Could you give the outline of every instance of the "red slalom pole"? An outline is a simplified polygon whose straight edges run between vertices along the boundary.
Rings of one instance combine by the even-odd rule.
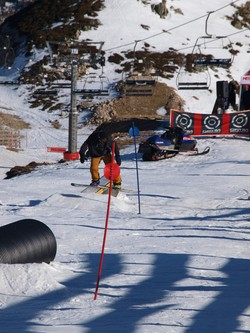
[[[114,159],[115,143],[113,141],[112,147],[112,151],[110,169],[110,185],[108,197],[108,202],[106,215],[106,219],[104,232],[102,248],[100,261],[99,266],[97,279],[95,292],[94,299],[95,300],[96,300],[98,293],[99,284],[101,276],[102,269],[104,258],[105,245],[106,241],[108,227],[108,223],[110,210],[111,199],[112,193],[113,171]]]

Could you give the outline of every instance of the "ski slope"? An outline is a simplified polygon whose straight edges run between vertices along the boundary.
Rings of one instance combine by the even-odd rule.
[[[78,161],[41,167],[32,173],[11,179],[1,181],[0,206],[2,225],[28,218],[34,218],[48,225],[56,237],[58,249],[55,260],[50,264],[1,265],[0,279],[1,283],[1,332],[7,332],[109,332],[165,332],[167,326],[171,332],[244,332],[249,330],[249,212],[249,161],[245,153],[249,147],[249,141],[225,139],[204,139],[199,141],[199,147],[210,145],[212,151],[205,156],[189,157],[177,156],[173,159],[151,162],[138,161],[140,194],[138,203],[138,195],[121,193],[118,197],[112,198],[102,274],[97,299],[94,298],[107,209],[108,196],[80,193],[81,189],[70,186],[72,181],[85,183],[89,181],[89,161],[82,165]],[[121,173],[125,186],[137,190],[134,148],[130,147],[122,151]]]
[[[0,146],[0,204],[1,226],[24,219],[36,219],[46,224],[53,232],[57,241],[57,253],[54,261],[49,264],[0,264],[0,321],[1,333],[45,333],[67,332],[76,333],[212,333],[250,332],[250,290],[249,286],[250,262],[250,207],[249,140],[232,138],[199,138],[197,147],[201,150],[210,145],[210,151],[207,155],[190,157],[178,155],[172,159],[155,162],[143,162],[132,145],[121,150],[122,163],[121,172],[124,187],[137,190],[139,185],[140,193],[122,193],[111,200],[111,204],[104,258],[97,299],[94,299],[107,211],[108,196],[81,193],[81,189],[70,186],[71,182],[90,183],[89,161],[82,165],[79,161],[57,163],[62,157],[61,153],[47,153],[47,146],[66,147],[68,138],[66,118],[61,129],[55,130],[48,124],[55,116],[29,107],[24,86],[16,90],[0,86],[0,111],[17,114],[30,123],[31,127],[24,138],[22,152],[11,152]],[[130,43],[133,49],[134,40],[141,39],[201,16],[204,18],[152,40],[152,46],[160,50],[165,44],[183,47],[192,44],[198,36],[204,33],[204,20],[206,12],[227,5],[229,1],[195,1],[190,4],[183,0],[171,1],[172,6],[181,8],[185,15],[171,13],[164,21],[160,19],[140,1],[131,0],[125,1],[109,0],[99,16],[104,25],[95,31],[82,33],[82,38],[105,40],[105,47],[109,48]],[[187,109],[202,113],[210,112],[215,98],[214,92],[181,92],[181,96],[186,100]],[[230,70],[233,77],[238,80],[249,68],[249,32],[240,35],[243,45]],[[32,161],[46,161],[49,165],[39,167],[32,173],[9,179],[4,179],[6,172],[15,165],[25,165]],[[231,6],[215,13],[216,19],[209,28],[229,34],[235,31],[223,18],[234,10]],[[93,129],[84,127],[77,132],[79,145],[90,134]],[[217,78],[226,79],[228,72],[224,69],[219,69],[213,74],[212,90]],[[119,79],[112,68],[107,65],[106,74],[113,80]],[[151,26],[149,32],[138,28],[144,22]],[[139,184],[137,181],[136,157],[138,161]],[[175,78],[167,84],[174,86]]]

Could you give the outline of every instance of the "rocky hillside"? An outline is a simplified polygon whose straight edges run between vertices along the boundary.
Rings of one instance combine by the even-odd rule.
[[[57,80],[66,80],[70,83],[70,65],[73,60],[79,61],[79,76],[84,77],[87,67],[94,69],[99,66],[104,66],[105,61],[115,65],[117,73],[130,72],[132,78],[139,75],[153,82],[150,96],[127,96],[126,91],[127,82],[121,81],[113,89],[117,90],[116,98],[96,103],[82,101],[77,107],[81,109],[90,108],[94,117],[89,121],[99,126],[100,122],[131,117],[158,117],[155,111],[161,107],[165,107],[167,113],[170,108],[182,108],[185,102],[179,97],[174,89],[159,83],[157,77],[169,78],[173,77],[178,68],[185,65],[187,70],[192,71],[189,61],[194,61],[195,54],[189,57],[171,48],[164,52],[148,52],[145,46],[144,50],[129,51],[121,54],[116,52],[106,59],[105,54],[102,50],[98,49],[99,45],[90,44],[87,40],[79,43],[78,39],[80,32],[98,28],[100,23],[97,17],[98,13],[105,7],[105,0],[66,0],[62,1],[54,0],[39,0],[31,3],[7,18],[0,26],[0,38],[5,48],[0,49],[0,66],[11,66],[18,55],[23,54],[27,60],[33,56],[35,51],[46,50],[42,59],[22,69],[20,75],[20,83],[30,86],[30,106],[51,112],[69,108],[69,105],[62,105],[59,95],[34,94],[34,90],[41,88],[49,90]],[[234,14],[227,18],[233,25],[239,29],[250,27],[250,0],[243,5],[236,7]],[[144,4],[150,6],[152,2],[144,0]],[[76,47],[78,51],[78,55],[72,52]],[[154,77],[147,77],[151,73],[155,73]],[[234,52],[233,48],[229,48],[229,52]],[[53,59],[49,52],[53,53]],[[146,59],[143,63],[140,59]],[[162,15],[164,11],[157,14]],[[142,27],[147,30],[147,26]]]
[[[1,24],[9,17],[15,14],[22,9],[35,1],[36,0],[11,0],[13,1],[0,0],[0,24]]]

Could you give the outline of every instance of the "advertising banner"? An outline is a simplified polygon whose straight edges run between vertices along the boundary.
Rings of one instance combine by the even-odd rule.
[[[250,111],[246,111],[231,113],[220,114],[216,115],[212,114],[201,114],[182,112],[178,110],[171,110],[170,115],[170,126],[172,127],[176,126],[180,127],[184,129],[185,133],[195,135],[234,135],[238,134],[245,135],[250,135]]]

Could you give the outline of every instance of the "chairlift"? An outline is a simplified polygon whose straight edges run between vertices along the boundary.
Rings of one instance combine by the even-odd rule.
[[[108,86],[110,85],[107,77],[102,73],[102,74],[98,76],[96,74],[92,75],[94,74],[87,75],[83,85],[83,89],[77,89],[76,88],[75,93],[82,95],[83,98],[93,98],[96,96],[107,96],[109,95],[109,91]],[[108,84],[105,88],[104,86],[104,78]]]
[[[6,36],[0,36],[0,39],[2,44],[3,54],[2,53],[3,64],[1,68],[0,69],[0,75],[1,79],[0,80],[0,84],[4,84],[2,85],[9,84],[17,85],[21,83],[19,81],[20,73],[20,68],[16,67],[14,63],[13,62],[15,58],[15,53],[14,49],[11,45],[10,36],[8,35],[4,35]]]
[[[19,85],[20,83],[20,69],[15,67],[5,66],[4,66],[0,68],[0,84],[3,85]]]
[[[138,76],[131,76],[124,81],[125,86],[124,91],[126,96],[152,96],[154,91],[154,87],[156,82],[155,79],[149,76],[145,76],[141,75],[142,76],[136,75]]]
[[[136,70],[134,74],[132,69],[129,74],[125,75],[125,80],[124,78],[122,79],[124,83],[124,94],[127,96],[152,96],[154,91],[154,87],[156,83],[155,79],[151,74],[147,75],[146,73],[142,74],[139,74]],[[144,61],[143,59],[137,59],[136,56],[136,49],[137,45],[140,40],[135,40],[135,43],[133,51],[133,65],[134,71],[138,65],[143,66],[145,66]]]
[[[4,63],[1,69],[8,70],[10,67],[11,69],[10,65],[12,62],[15,56],[15,52],[13,48],[11,47],[9,39],[8,38],[7,43],[5,43],[2,49],[3,49],[3,55]]]
[[[198,55],[194,59],[194,66],[211,66],[230,67],[233,61],[234,57],[232,53],[228,49],[232,44],[228,36],[220,35],[213,35],[208,32],[208,20],[213,11],[209,12],[206,19],[205,26],[205,35],[198,37],[193,48],[192,53],[194,55]],[[216,52],[216,56],[214,56],[214,52]]]
[[[186,60],[186,68],[192,67],[192,71],[184,70],[182,66],[177,74],[176,83],[178,89],[209,89],[210,84],[211,80],[209,72],[209,66],[213,66],[228,67],[232,64],[233,60],[233,55],[228,50],[228,48],[231,44],[231,42],[227,36],[220,36],[209,34],[207,28],[209,16],[214,12],[208,12],[205,25],[205,35],[197,38],[194,46],[192,50],[191,54],[187,55]],[[211,50],[216,50],[217,55],[219,53],[218,50],[220,50],[220,57],[215,57],[211,54]],[[222,51],[226,50],[227,57],[222,56]],[[230,54],[230,57],[227,56]]]
[[[226,49],[232,44],[228,37],[222,36],[202,36],[197,38],[192,53],[194,56],[194,66],[213,66],[226,67],[226,68],[230,67],[232,63],[234,58],[233,54]],[[216,56],[213,55],[216,51]]]
[[[176,81],[177,89],[180,90],[205,90],[209,89],[211,82],[211,78],[208,70],[207,70],[203,72],[191,72],[193,73],[188,72],[182,68],[181,67],[177,75]]]

